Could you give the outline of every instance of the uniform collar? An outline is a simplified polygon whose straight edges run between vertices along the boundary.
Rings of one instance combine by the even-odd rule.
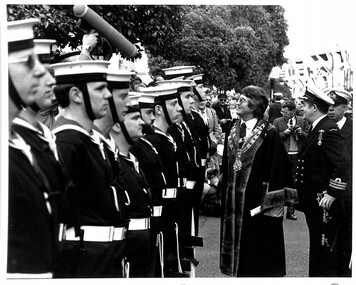
[[[314,129],[319,122],[328,115],[326,114],[324,115],[323,115],[317,119],[312,123],[312,129]]]
[[[341,130],[344,125],[346,121],[346,117],[344,116],[335,124],[337,124],[340,130]]]

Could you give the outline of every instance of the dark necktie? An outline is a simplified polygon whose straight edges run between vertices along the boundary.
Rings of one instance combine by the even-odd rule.
[[[239,147],[241,148],[242,145],[245,139],[244,138],[246,135],[246,124],[243,122],[240,127],[240,140]]]
[[[243,122],[240,127],[240,138],[242,138],[246,136],[246,124]]]

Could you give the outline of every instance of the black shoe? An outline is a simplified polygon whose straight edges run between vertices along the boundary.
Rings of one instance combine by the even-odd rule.
[[[293,213],[287,213],[286,216],[287,219],[293,220],[297,220],[297,216]]]

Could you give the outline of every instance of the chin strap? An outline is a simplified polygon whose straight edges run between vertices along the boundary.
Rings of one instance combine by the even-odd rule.
[[[18,109],[20,110],[25,108],[26,106],[26,105],[21,98],[15,87],[11,78],[9,74],[9,78],[9,95],[11,99],[17,108]]]
[[[87,87],[87,85],[85,82],[82,86],[83,97],[86,111],[88,116],[91,121],[95,121],[93,120],[97,119],[94,113],[91,105],[90,98]]]

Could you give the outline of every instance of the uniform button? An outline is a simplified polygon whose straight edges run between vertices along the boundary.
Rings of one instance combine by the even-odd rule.
[[[301,183],[303,183],[303,180],[301,180]]]
[[[300,175],[303,176],[303,174]]]
[[[301,167],[302,171],[304,168],[305,167]]]

